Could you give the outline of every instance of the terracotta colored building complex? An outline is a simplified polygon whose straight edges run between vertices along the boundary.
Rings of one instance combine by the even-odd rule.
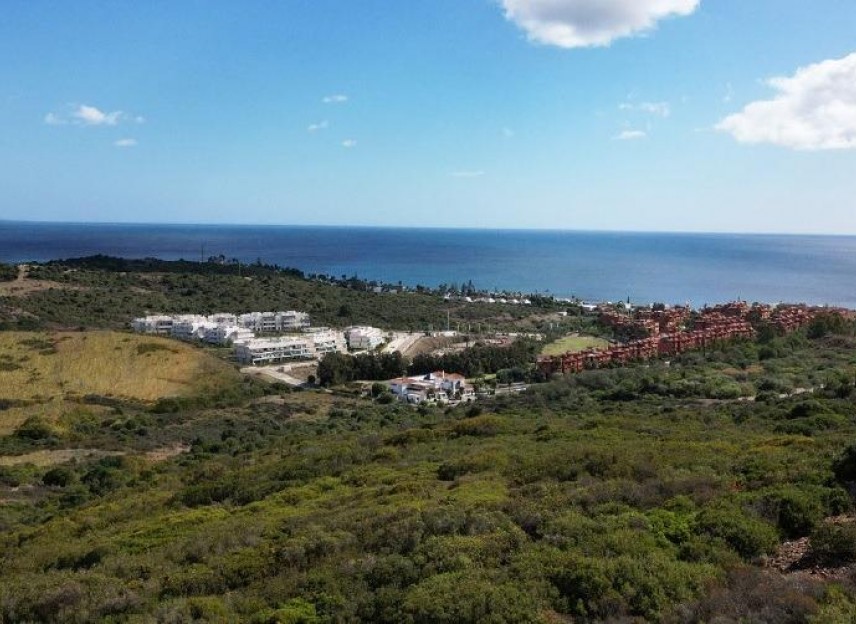
[[[556,373],[564,374],[652,359],[661,356],[674,356],[690,350],[697,350],[730,340],[755,338],[756,332],[752,322],[767,321],[780,332],[787,333],[797,330],[810,322],[820,314],[838,314],[852,318],[852,312],[843,309],[794,305],[782,305],[775,307],[738,301],[702,309],[694,319],[689,307],[676,306],[668,309],[645,309],[636,311],[632,316],[610,310],[602,311],[598,319],[601,324],[634,335],[647,336],[614,345],[606,349],[592,349],[555,356],[540,356],[537,362],[539,369],[549,375]]]

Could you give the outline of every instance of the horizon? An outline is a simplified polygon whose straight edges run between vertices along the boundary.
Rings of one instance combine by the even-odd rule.
[[[19,61],[0,67],[0,200],[5,218],[54,222],[234,223],[382,227],[417,225],[526,230],[765,234],[856,235],[849,198],[856,195],[856,44],[856,5],[830,0],[813,3],[723,0],[511,0],[390,3],[366,0],[357,7],[341,0],[292,0],[280,3],[189,2],[109,3],[84,0],[69,6],[11,2],[0,25],[0,52]]]
[[[0,224],[103,226],[156,227],[248,228],[269,228],[317,229],[386,230],[503,233],[542,233],[648,235],[762,237],[807,237],[830,238],[856,238],[856,233],[800,232],[757,231],[753,232],[740,231],[642,230],[552,228],[536,227],[466,227],[377,225],[353,224],[281,223],[172,222],[112,221],[39,220],[9,219],[0,218]]]

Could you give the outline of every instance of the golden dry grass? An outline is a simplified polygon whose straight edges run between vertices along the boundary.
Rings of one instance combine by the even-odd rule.
[[[150,401],[169,396],[185,395],[210,383],[212,377],[234,376],[232,368],[199,349],[169,339],[106,332],[66,332],[48,333],[0,332],[0,354],[21,368],[14,370],[0,370],[0,398],[25,400],[53,398],[71,393],[80,395],[93,394]],[[40,347],[52,343],[57,352]]]
[[[97,395],[150,402],[164,397],[193,395],[238,378],[238,373],[228,364],[217,359],[200,349],[169,339],[104,331],[91,332],[0,332],[0,399],[38,403],[0,411],[0,434],[9,432],[31,415],[36,414],[55,422],[72,407],[66,400],[87,395]]]
[[[88,449],[62,449],[60,450],[42,450],[22,455],[0,456],[0,466],[13,466],[27,464],[31,464],[38,467],[44,467],[67,462],[75,459],[79,459],[112,455],[120,455],[123,453]]]

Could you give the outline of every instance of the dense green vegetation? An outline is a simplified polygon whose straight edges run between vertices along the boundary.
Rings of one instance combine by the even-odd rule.
[[[0,263],[0,282],[9,281],[16,279],[18,272],[16,266]]]
[[[188,376],[188,391],[157,393],[158,384],[181,381],[159,369],[168,358],[195,361],[187,346],[156,339],[101,333],[0,333],[0,621],[65,622],[493,622],[851,622],[856,614],[856,534],[852,498],[856,474],[856,327],[830,316],[789,337],[762,330],[761,339],[625,368],[598,370],[536,384],[526,393],[451,408],[397,405],[379,383],[372,388],[373,401],[324,391],[299,391],[242,378],[206,350],[199,370],[223,373]],[[553,339],[586,326],[585,317],[557,318],[555,304],[545,300],[530,308],[445,302],[432,292],[372,294],[359,279],[312,278],[274,267],[185,262],[123,261],[102,257],[36,266],[30,276],[44,285],[0,300],[0,321],[8,327],[114,327],[145,311],[186,312],[286,308],[307,309],[317,324],[367,323],[407,329],[460,321],[551,331]],[[447,356],[336,356],[325,359],[318,376],[331,385],[438,369],[537,381],[530,368],[539,346],[522,340],[510,349],[481,345]],[[830,577],[809,577],[764,566],[783,541],[808,537],[809,546],[794,570],[823,566],[839,570]],[[98,383],[82,384],[81,371],[101,371]],[[149,381],[129,391],[124,384],[138,377]]]
[[[97,256],[88,258],[33,265],[30,275],[31,280],[46,280],[63,286],[38,290],[23,298],[0,298],[0,328],[29,329],[47,327],[126,327],[131,318],[148,313],[211,313],[219,311],[241,312],[254,310],[295,309],[310,312],[313,324],[342,327],[353,324],[372,324],[389,329],[420,330],[445,328],[447,323],[483,323],[495,327],[513,327],[527,315],[557,308],[550,300],[541,300],[541,307],[512,305],[447,302],[437,293],[413,291],[377,294],[366,290],[371,284],[353,278],[330,283],[330,278],[307,279],[299,271],[266,266],[150,260],[133,261]]]
[[[847,622],[856,609],[856,593],[846,576],[834,582],[811,581],[761,568],[760,561],[784,540],[813,535],[816,561],[846,563],[855,557],[853,530],[845,524],[829,525],[823,519],[851,512],[850,486],[856,479],[856,353],[853,326],[846,325],[813,340],[802,334],[750,343],[631,368],[588,372],[533,387],[527,394],[451,409],[389,405],[248,382],[225,388],[223,397],[138,403],[89,397],[56,428],[30,421],[0,440],[5,456],[79,448],[94,452],[60,464],[19,463],[0,468],[0,617],[5,621],[53,621],[462,622],[655,621]],[[152,451],[186,443],[187,452],[154,461]]]
[[[532,369],[531,365],[538,351],[538,343],[523,339],[506,346],[497,346],[478,343],[461,351],[440,356],[419,353],[410,363],[397,352],[390,354],[361,354],[353,356],[337,353],[326,354],[321,361],[318,370],[318,382],[325,386],[338,385],[357,380],[387,380],[399,377],[405,373],[416,375],[439,371],[459,373],[471,378],[505,371],[516,380],[538,378],[537,372]]]

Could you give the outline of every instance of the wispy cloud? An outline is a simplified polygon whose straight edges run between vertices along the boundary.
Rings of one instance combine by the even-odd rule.
[[[50,112],[45,115],[44,122],[49,125],[63,125],[70,124],[82,126],[115,126],[124,121],[132,121],[136,123],[144,123],[145,119],[141,116],[133,116],[120,111],[105,112],[94,106],[83,104],[72,104],[63,112]]]
[[[344,103],[348,101],[349,97],[343,94],[335,94],[333,95],[329,95],[322,98],[322,102],[326,104]]]
[[[320,122],[311,124],[307,128],[307,132],[314,133],[329,128],[330,123],[326,120]]]
[[[69,122],[67,120],[52,112],[50,112],[45,115],[44,119],[44,123],[50,125],[63,125]]]
[[[343,141],[342,142],[342,146],[347,149],[353,148],[357,146],[357,141],[353,139],[347,139]]]
[[[114,146],[122,148],[136,147],[138,143],[136,139],[130,138],[124,138],[118,140],[114,142]]]
[[[717,130],[731,134],[738,142],[752,144],[765,143],[798,150],[856,149],[856,52],[843,58],[828,60],[798,69],[793,76],[772,78],[766,83],[778,92],[772,99],[752,102],[741,111],[725,118],[716,125]]]
[[[641,130],[625,130],[612,138],[615,140],[626,141],[639,140],[644,139],[648,136],[646,132]]]
[[[118,123],[123,114],[122,111],[104,112],[93,106],[84,105],[81,105],[70,115],[84,125],[94,125],[92,126],[105,125],[112,126]]]
[[[624,102],[619,105],[619,110],[640,112],[662,117],[667,119],[671,114],[671,105],[667,102],[641,102],[637,103],[633,102]]]
[[[565,48],[608,46],[616,39],[648,32],[654,29],[659,21],[669,17],[691,15],[698,7],[701,0],[501,0],[506,18],[525,31],[530,41]]]
[[[515,136],[515,133],[511,128],[505,127],[502,130],[502,134],[506,139],[511,138]]]
[[[455,171],[451,173],[451,177],[458,178],[476,178],[484,176],[485,172],[481,170],[462,170],[460,171]]]

